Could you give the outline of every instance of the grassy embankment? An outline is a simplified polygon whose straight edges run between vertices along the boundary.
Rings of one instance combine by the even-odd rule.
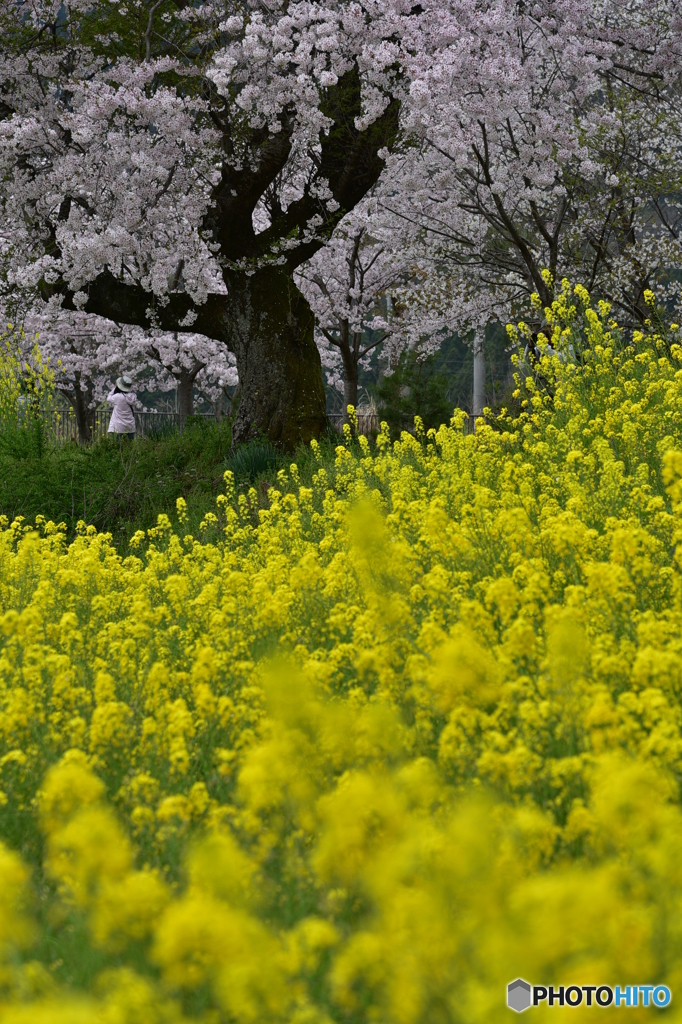
[[[230,455],[231,439],[229,423],[217,424],[191,420],[183,432],[169,432],[156,437],[139,437],[132,443],[104,438],[85,448],[72,443],[55,447],[32,437],[0,435],[0,513],[11,521],[19,516],[32,523],[37,515],[66,524],[69,538],[73,537],[77,523],[81,520],[111,534],[118,551],[127,552],[129,538],[138,530],[153,527],[160,512],[174,517],[176,499],[183,496],[188,506],[188,532],[198,533],[198,524],[222,488],[225,468],[232,468],[239,486],[255,485],[264,504],[268,485],[276,479],[277,471],[295,459],[305,476],[310,453],[303,450],[288,458],[278,455],[268,444],[256,443]],[[334,460],[334,438],[321,445],[331,467]]]

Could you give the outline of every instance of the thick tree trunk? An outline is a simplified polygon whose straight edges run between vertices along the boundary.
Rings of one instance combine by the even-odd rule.
[[[225,272],[228,295],[227,313],[224,327],[227,344],[236,357],[241,397],[233,428],[233,444],[239,444],[262,433],[272,442],[287,451],[320,435],[325,428],[325,400],[320,357],[314,341],[314,317],[307,301],[295,285],[288,271],[280,267],[268,266],[251,274]]]
[[[474,419],[482,415],[485,404],[485,334],[483,329],[478,328],[475,333],[473,348],[473,415]]]

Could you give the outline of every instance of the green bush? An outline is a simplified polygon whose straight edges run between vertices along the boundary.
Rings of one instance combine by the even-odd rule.
[[[435,355],[420,358],[414,350],[408,350],[401,354],[398,364],[391,375],[385,378],[377,385],[376,394],[380,419],[388,422],[393,434],[413,426],[415,415],[419,415],[428,429],[449,422],[453,410],[448,399],[448,377],[438,366]]]
[[[258,438],[250,441],[238,447],[226,461],[226,469],[231,470],[237,483],[249,482],[253,483],[261,476],[276,473],[277,469],[283,464],[283,459],[275,448],[269,441]]]

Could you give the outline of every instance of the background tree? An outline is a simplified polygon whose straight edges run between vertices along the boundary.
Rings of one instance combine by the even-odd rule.
[[[222,395],[236,387],[238,381],[234,356],[220,343],[195,333],[147,331],[120,325],[101,317],[84,313],[59,310],[53,317],[30,315],[25,319],[27,355],[35,337],[55,376],[55,387],[74,411],[80,444],[92,440],[96,410],[114,386],[116,378],[125,372],[132,376],[138,391],[155,392],[177,391],[181,426],[194,411],[194,388],[210,403],[219,402]]]
[[[329,381],[342,386],[344,423],[347,421],[347,406],[358,406],[358,374],[360,366],[367,366],[372,351],[389,340],[394,361],[410,339],[409,326],[399,318],[387,315],[391,289],[407,272],[405,256],[408,251],[402,244],[401,222],[382,217],[375,200],[365,200],[341,222],[328,244],[299,269],[296,280],[311,306],[316,317],[316,336]]]
[[[117,324],[103,318],[88,316],[84,313],[60,311],[57,316],[29,315],[25,320],[27,353],[35,337],[42,353],[54,375],[55,390],[66,400],[73,412],[76,421],[79,443],[86,444],[92,440],[97,406],[103,401],[114,385],[115,380],[121,373],[129,371],[131,361],[135,360],[126,341],[125,333]]]
[[[146,390],[167,391],[173,389],[177,390],[178,408],[181,427],[194,412],[194,395],[195,389],[213,405],[223,406],[223,396],[238,383],[235,358],[222,344],[202,335],[186,332],[137,332],[135,346],[142,362],[146,361],[153,374],[145,382]]]
[[[453,406],[448,397],[448,378],[434,353],[421,351],[414,348],[405,348],[398,355],[389,374],[383,376],[375,389],[380,418],[388,423],[393,433],[413,429],[415,415],[419,415],[427,429],[449,422],[453,412]]]
[[[643,292],[650,287],[662,303],[678,304],[682,251],[680,243],[682,181],[680,4],[659,0],[631,3],[536,0],[532,3],[488,0],[483,18],[464,0],[443,6],[438,17],[421,21],[420,30],[433,34],[430,43],[416,48],[417,70],[413,68],[409,123],[420,145],[392,159],[393,190],[383,202],[390,211],[422,230],[419,285],[405,291],[410,301],[428,310],[438,306],[452,329],[477,329],[494,319],[505,321],[530,312],[529,296],[536,291],[541,300],[535,326],[540,327],[556,281],[563,276],[584,282],[590,291],[609,300],[623,323],[643,321],[648,315]],[[427,67],[426,49],[440,39],[439,60]]]

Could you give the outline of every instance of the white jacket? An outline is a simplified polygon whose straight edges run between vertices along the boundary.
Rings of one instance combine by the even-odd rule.
[[[107,432],[122,433],[134,433],[136,429],[133,409],[132,407],[136,399],[136,395],[131,392],[124,393],[112,391],[107,398],[107,402],[114,407],[109,426]]]

